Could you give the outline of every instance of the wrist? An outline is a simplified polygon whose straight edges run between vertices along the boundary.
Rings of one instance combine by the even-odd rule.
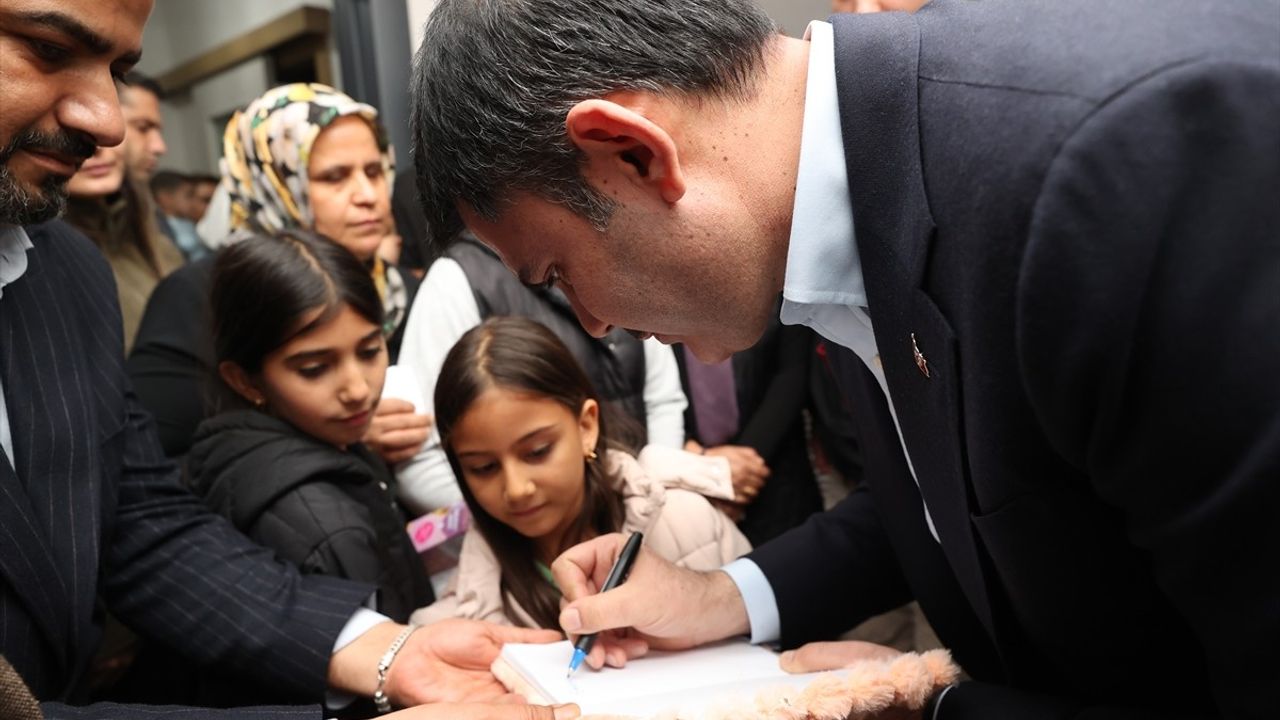
[[[332,690],[371,698],[377,687],[376,667],[383,654],[405,626],[392,622],[384,622],[374,626],[337,652],[331,657],[327,682]]]
[[[403,628],[392,642],[379,660],[376,670],[376,684],[373,697],[377,710],[381,713],[387,713],[391,711],[391,701],[387,691],[388,679],[391,666],[411,635],[419,628],[415,625],[410,625]]]
[[[699,639],[699,643],[710,642],[741,635],[749,635],[751,630],[749,617],[744,599],[737,585],[728,573],[720,570],[707,573],[699,573],[704,579],[701,607],[705,608],[712,607],[721,610],[714,615],[718,621],[714,624],[708,623],[703,626],[707,636]]]

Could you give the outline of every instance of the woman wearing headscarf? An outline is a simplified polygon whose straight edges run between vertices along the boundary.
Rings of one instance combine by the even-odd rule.
[[[327,86],[314,83],[295,83],[271,89],[232,116],[224,132],[220,190],[229,198],[229,233],[220,240],[205,238],[216,249],[254,234],[299,228],[320,233],[347,249],[368,267],[383,302],[386,319],[383,328],[393,364],[397,358],[406,317],[419,281],[379,256],[378,248],[393,229],[390,207],[391,180],[395,169],[394,153],[378,120],[377,110]],[[214,369],[208,313],[212,257],[187,266],[159,284],[147,308],[128,367],[139,398],[155,417],[166,453],[173,458],[186,453],[197,425],[214,412],[221,392]],[[392,464],[412,455],[427,437],[430,421],[401,400],[384,402],[366,443]]]
[[[272,89],[232,117],[223,136],[224,156],[221,162],[222,182],[229,192],[232,231],[227,242],[237,241],[240,229],[268,233],[297,228],[313,230],[345,247],[369,267],[382,298],[387,321],[384,327],[392,360],[396,360],[411,295],[412,276],[384,260],[377,252],[384,238],[394,231],[390,202],[395,169],[394,155],[374,108],[322,84],[295,83]]]

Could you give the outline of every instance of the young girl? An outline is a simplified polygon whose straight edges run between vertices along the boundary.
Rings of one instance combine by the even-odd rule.
[[[382,321],[383,303],[365,265],[343,247],[298,229],[245,241],[222,250],[214,267],[212,301],[217,370],[243,407],[211,417],[198,428],[188,459],[188,469],[196,488],[216,510],[228,517],[241,531],[308,572],[340,576],[377,585],[377,610],[399,622],[432,598],[429,581],[405,531],[404,520],[392,499],[392,477],[381,461],[360,443],[378,405],[388,361]]]
[[[495,317],[465,333],[445,358],[436,388],[435,411],[442,442],[474,519],[473,529],[465,536],[457,573],[440,601],[413,614],[412,623],[425,624],[451,617],[463,617],[528,627],[558,628],[559,594],[548,568],[556,556],[573,545],[604,533],[642,531],[650,549],[681,566],[702,570],[717,568],[751,550],[746,538],[702,496],[733,497],[727,460],[650,446],[637,459],[611,443],[592,385],[565,346],[544,326],[523,317]]]

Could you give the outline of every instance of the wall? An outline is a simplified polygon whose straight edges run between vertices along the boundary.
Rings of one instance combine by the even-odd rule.
[[[765,9],[784,32],[788,35],[801,38],[810,20],[824,20],[829,17],[831,8],[831,0],[758,0],[758,4]]]
[[[191,58],[298,7],[308,5],[333,10],[333,0],[157,0],[144,36],[144,55],[138,70],[158,76]],[[162,103],[170,151],[161,166],[188,171],[216,171],[222,131],[214,121],[268,88],[270,69],[263,59],[255,59],[230,70]],[[787,34],[800,35],[810,20],[827,18],[831,0],[757,0]],[[438,0],[404,0],[410,35],[409,60],[421,41],[422,27]],[[335,43],[334,73],[340,72]],[[393,103],[408,99],[388,93]],[[407,161],[407,152],[402,150],[402,162]],[[380,3],[399,0],[375,0]]]
[[[437,5],[437,0],[406,0],[410,33],[410,49],[411,53],[415,52],[421,43],[423,26],[432,9]]]
[[[153,76],[162,75],[183,62],[301,6],[308,5],[332,10],[333,0],[157,0],[144,34],[142,59],[137,70]],[[216,172],[221,150],[221,128],[215,127],[215,121],[269,88],[271,70],[264,58],[255,58],[209,79],[161,103],[169,152],[161,161],[161,167],[190,172],[201,171]],[[332,63],[336,75],[340,67],[336,53]]]
[[[825,20],[830,14],[831,0],[757,0],[758,4],[766,10],[778,25],[790,35],[800,36],[811,20]],[[438,0],[406,0],[411,34],[411,48],[415,52],[421,41],[423,24]]]

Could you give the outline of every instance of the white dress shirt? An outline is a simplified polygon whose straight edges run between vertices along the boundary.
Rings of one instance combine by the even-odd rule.
[[[806,34],[810,50],[798,173],[780,317],[784,324],[809,326],[825,338],[854,352],[868,367],[888,399],[889,389],[879,359],[855,236],[838,102],[832,25],[817,20],[809,25]],[[780,638],[780,620],[775,596],[762,571],[747,558],[726,565],[724,570],[735,581],[744,599],[751,625],[753,642],[771,642]],[[901,429],[891,400],[888,405],[902,443]],[[925,507],[926,522],[936,541],[938,534]],[[904,442],[903,449],[912,478],[916,475]]]
[[[9,225],[0,225],[0,299],[2,299],[4,287],[14,282],[25,273],[28,263],[26,254],[33,246],[27,234],[21,226]],[[4,395],[3,378],[0,378],[0,445],[9,463],[13,462],[12,434],[7,414],[7,407]]]

